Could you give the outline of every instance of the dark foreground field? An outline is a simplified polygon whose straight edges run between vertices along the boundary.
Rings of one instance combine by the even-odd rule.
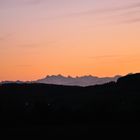
[[[1,133],[5,133],[8,135],[33,135],[31,136],[40,135],[52,136],[63,135],[82,135],[93,134],[96,132],[93,130],[104,129],[130,129],[139,128],[140,124],[140,74],[133,74],[120,78],[116,83],[112,82],[102,85],[93,86],[87,87],[75,87],[51,85],[39,84],[13,84],[15,83],[8,84],[4,84],[0,85],[0,128],[2,129]]]

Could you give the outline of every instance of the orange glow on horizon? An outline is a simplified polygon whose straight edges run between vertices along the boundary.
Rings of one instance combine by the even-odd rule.
[[[18,13],[13,9],[8,8],[9,5],[5,3],[9,11],[8,14],[4,8],[3,11],[3,16],[1,20],[0,27],[1,34],[0,35],[0,61],[1,59],[0,68],[0,81],[5,80],[35,80],[46,76],[47,75],[58,75],[58,74],[75,76],[90,75],[101,77],[119,75],[124,75],[131,73],[140,72],[140,22],[137,20],[139,16],[136,12],[134,14],[135,7],[131,9],[127,9],[120,11],[115,10],[111,12],[102,9],[95,12],[96,9],[100,9],[103,7],[101,3],[95,2],[96,6],[92,12],[90,2],[93,4],[93,1],[88,0],[87,5],[81,4],[78,9],[78,12],[74,11],[74,2],[68,2],[68,5],[62,0],[61,7],[56,7],[59,6],[47,1],[51,8],[46,9],[42,4],[29,6],[19,9],[17,5],[15,9],[20,11]],[[110,1],[114,2],[114,0],[107,0],[109,4],[103,5],[106,10],[109,6],[112,7],[109,3]],[[123,5],[120,7],[126,7],[124,2],[117,2],[118,6]],[[29,14],[25,13],[32,10]],[[131,3],[127,1],[129,6]],[[73,11],[71,11],[71,7],[73,7]],[[84,11],[80,13],[81,12],[84,8]],[[78,5],[79,0],[77,0]]]

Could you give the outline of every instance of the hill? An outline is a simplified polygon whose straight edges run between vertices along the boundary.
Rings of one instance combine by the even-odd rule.
[[[5,84],[0,85],[0,120],[1,126],[7,127],[12,126],[16,127],[25,126],[37,126],[68,125],[80,125],[78,124],[91,125],[96,126],[103,125],[107,126],[111,124],[116,125],[125,123],[128,124],[132,123],[136,124],[140,124],[140,74],[138,73],[119,78],[116,82],[111,82],[106,84],[93,86],[84,87],[72,86],[67,86],[51,85],[34,83],[34,84],[17,83]]]

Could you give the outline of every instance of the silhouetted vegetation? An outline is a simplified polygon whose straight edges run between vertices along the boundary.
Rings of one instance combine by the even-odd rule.
[[[72,125],[76,124],[97,125],[101,124],[110,125],[108,124],[137,123],[137,125],[140,121],[140,74],[132,74],[118,79],[117,83],[112,82],[102,85],[91,86],[87,87],[62,86],[41,84],[28,84],[24,83],[18,84],[14,83],[4,84],[0,85],[0,120],[1,126],[5,127],[9,127],[11,125],[14,127],[25,126],[29,126],[40,125],[44,126],[57,125]]]

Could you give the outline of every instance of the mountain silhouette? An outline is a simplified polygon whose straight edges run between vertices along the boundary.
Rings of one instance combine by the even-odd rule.
[[[60,85],[78,86],[86,86],[95,85],[107,83],[113,81],[118,81],[116,80],[122,76],[106,77],[101,78],[89,75],[87,76],[75,77],[75,78],[70,76],[66,77],[61,75],[53,75],[51,76],[46,76],[45,78],[37,80],[36,82],[39,83],[51,84]]]

